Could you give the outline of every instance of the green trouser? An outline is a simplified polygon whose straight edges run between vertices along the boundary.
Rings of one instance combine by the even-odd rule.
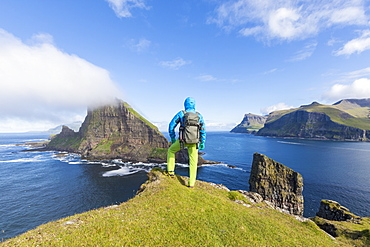
[[[198,153],[197,144],[184,144],[184,147],[187,147],[188,151],[189,159],[189,186],[194,186],[196,179],[197,173]],[[180,142],[179,140],[176,140],[176,142],[172,144],[168,150],[167,159],[167,170],[170,174],[174,174],[175,164],[175,154],[181,149]]]

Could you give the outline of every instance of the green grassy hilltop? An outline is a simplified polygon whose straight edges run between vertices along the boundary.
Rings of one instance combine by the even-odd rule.
[[[287,114],[291,113],[298,110],[303,110],[309,112],[314,112],[323,113],[329,116],[332,121],[340,124],[361,129],[370,130],[370,120],[369,116],[370,108],[369,106],[362,106],[349,102],[349,100],[344,100],[333,105],[323,105],[315,102],[309,105],[302,106],[298,108],[287,110],[277,111],[272,114],[268,120],[269,123],[276,120]]]
[[[301,222],[291,216],[269,208],[264,203],[252,205],[240,192],[217,189],[209,183],[197,181],[195,189],[191,189],[185,186],[187,178],[180,177],[170,178],[164,175],[162,170],[155,169],[148,174],[149,179],[141,188],[141,193],[132,199],[124,203],[87,212],[42,225],[24,234],[4,242],[0,246],[345,246],[345,244],[338,243],[322,231],[311,221]]]
[[[258,131],[257,135],[266,136],[313,139],[328,140],[353,141],[370,141],[370,99],[349,99],[342,100],[332,105],[323,105],[316,102],[293,109],[277,111],[270,113],[263,128]]]

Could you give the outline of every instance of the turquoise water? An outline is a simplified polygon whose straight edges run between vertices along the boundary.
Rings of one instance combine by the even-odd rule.
[[[47,139],[48,135],[32,134],[0,134],[0,183],[1,189],[0,206],[0,240],[10,238],[36,227],[41,224],[64,217],[96,208],[121,203],[133,197],[140,186],[147,179],[146,173],[158,164],[124,163],[119,160],[107,162],[89,162],[82,160],[77,155],[69,154],[62,157],[56,156],[57,152],[19,152],[27,147],[14,145],[18,143]],[[317,141],[258,137],[250,135],[224,132],[208,132],[204,159],[223,161],[220,165],[199,167],[198,172],[198,180],[224,184],[232,190],[240,189],[249,190],[248,180],[254,152],[262,153],[302,174],[304,178],[305,216],[314,216],[318,209],[321,198],[336,200],[356,214],[370,217],[370,143]],[[177,165],[176,173],[187,176],[188,168],[184,165]],[[226,165],[237,166],[232,169]],[[160,165],[164,168],[165,164]]]

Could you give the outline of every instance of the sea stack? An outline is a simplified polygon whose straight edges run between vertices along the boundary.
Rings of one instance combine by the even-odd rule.
[[[253,159],[252,167],[249,182],[251,192],[255,192],[261,195],[263,199],[272,203],[274,207],[279,208],[288,213],[301,216],[303,215],[304,205],[304,201],[302,193],[303,189],[303,179],[302,175],[262,154],[255,153]]]
[[[88,159],[113,159],[118,158],[127,161],[153,162],[157,159],[162,161],[166,153],[168,146],[168,141],[159,131],[157,127],[152,124],[135,111],[132,107],[125,102],[117,99],[114,103],[92,109],[89,109],[86,117],[78,132],[75,132],[67,127],[63,127],[62,132],[52,139],[47,147],[50,150],[74,152],[79,154]]]

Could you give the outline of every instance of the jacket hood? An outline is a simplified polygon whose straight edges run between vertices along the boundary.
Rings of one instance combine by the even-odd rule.
[[[195,108],[195,99],[191,97],[189,97],[185,99],[184,105],[185,111],[193,110],[194,112]]]

